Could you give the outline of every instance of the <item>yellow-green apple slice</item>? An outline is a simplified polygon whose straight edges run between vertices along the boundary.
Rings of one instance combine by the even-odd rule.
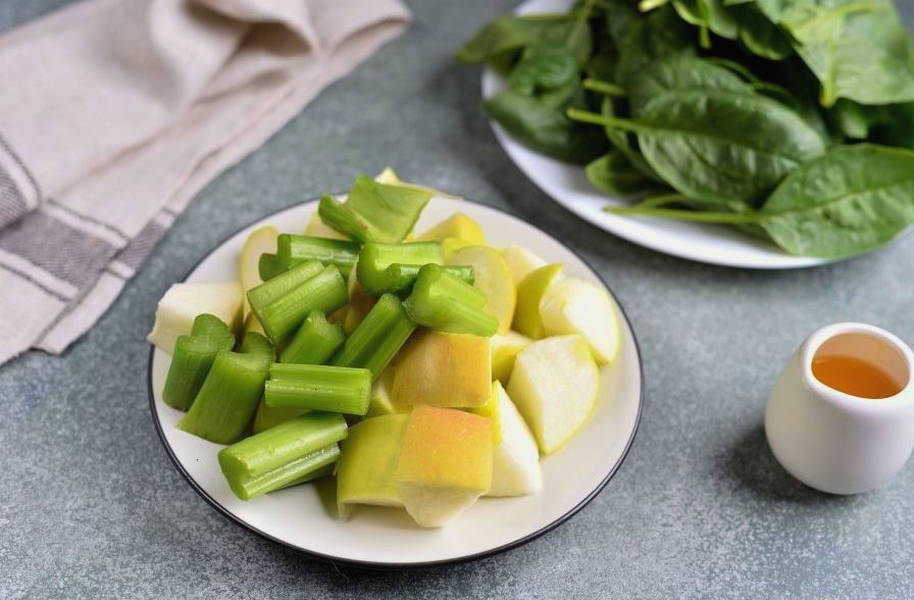
[[[542,489],[542,477],[537,444],[526,423],[500,383],[496,380],[493,384],[491,407],[483,416],[490,416],[497,433],[494,437],[492,485],[486,496],[520,496],[534,493]]]
[[[377,302],[377,298],[367,293],[358,280],[357,273],[357,263],[352,269],[348,278],[348,286],[349,304],[345,316],[344,327],[347,334],[351,334],[357,327]]]
[[[598,363],[610,363],[617,355],[621,340],[617,314],[609,295],[602,287],[584,280],[573,278],[568,278],[554,283],[543,296],[538,307],[546,335],[581,334],[588,343]]]
[[[591,414],[598,395],[599,379],[598,370],[587,342],[579,335],[567,335],[542,339],[529,345],[517,357],[507,391],[533,433],[542,454],[553,453],[569,440],[580,428]]]
[[[228,325],[236,333],[241,325],[242,305],[242,291],[239,282],[227,283],[178,283],[171,286],[159,302],[156,310],[154,327],[147,337],[148,341],[167,352],[172,354],[177,337],[190,333],[194,320],[198,315],[206,313],[216,316]]]
[[[490,489],[493,460],[493,435],[491,419],[459,410],[417,405],[410,414],[400,453],[395,479],[404,507],[417,524],[423,527],[440,527],[456,517]]]
[[[502,254],[511,273],[515,285],[519,284],[529,273],[547,264],[547,262],[524,247],[514,244],[510,244],[503,250]]]
[[[542,338],[545,334],[544,326],[540,312],[540,303],[550,286],[562,277],[561,272],[563,265],[558,263],[541,266],[531,272],[517,285],[517,304],[512,325],[514,329],[522,334],[534,339]]]
[[[487,301],[484,310],[497,318],[499,322],[499,333],[506,333],[510,330],[517,300],[517,295],[513,278],[501,253],[496,249],[486,246],[476,246],[461,248],[449,254],[445,260],[446,264],[453,265],[471,265],[474,270],[474,286],[486,295]]]
[[[362,504],[401,507],[402,503],[394,477],[397,469],[401,445],[409,418],[408,414],[389,414],[365,419],[349,428],[348,437],[342,442],[340,459],[337,471],[337,502],[340,516],[347,517],[352,504]]]
[[[243,245],[239,258],[239,278],[243,293],[243,317],[247,318],[251,311],[246,295],[247,291],[263,282],[259,273],[259,266],[260,256],[266,253],[275,254],[277,250],[277,238],[279,233],[275,227],[268,225],[257,229],[250,234]]]
[[[310,236],[335,239],[349,240],[349,236],[339,232],[324,223],[316,209],[312,214],[304,230],[304,234]]]
[[[438,223],[417,237],[417,241],[444,241],[451,238],[463,241],[470,245],[486,245],[486,237],[480,225],[472,218],[458,211],[446,219]]]
[[[394,405],[405,406],[426,404],[444,407],[469,408],[481,406],[487,402],[490,396],[491,376],[490,342],[488,338],[464,334],[455,334],[430,330],[419,330],[414,333],[401,350],[391,366],[391,398]]]
[[[391,414],[406,413],[411,409],[411,405],[402,405],[394,403],[390,391],[392,375],[392,369],[386,369],[373,385],[369,402],[369,407],[365,417],[371,417]]]
[[[491,342],[492,378],[498,380],[507,385],[517,354],[530,344],[533,340],[515,331],[510,331],[503,335],[497,334],[490,338]]]

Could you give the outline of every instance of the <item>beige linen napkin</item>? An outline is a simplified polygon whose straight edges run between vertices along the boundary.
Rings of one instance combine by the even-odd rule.
[[[87,0],[0,37],[0,255],[0,364],[31,347],[58,354],[97,320],[195,193],[216,175],[264,142],[327,85],[344,75],[381,45],[401,33],[411,14],[398,0]]]

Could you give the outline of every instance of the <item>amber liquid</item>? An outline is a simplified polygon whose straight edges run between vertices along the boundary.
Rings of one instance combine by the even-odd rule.
[[[827,355],[813,358],[812,371],[817,379],[827,386],[844,393],[862,398],[873,399],[887,398],[896,394],[901,391],[902,386],[890,376],[878,367],[866,361],[848,355]]]

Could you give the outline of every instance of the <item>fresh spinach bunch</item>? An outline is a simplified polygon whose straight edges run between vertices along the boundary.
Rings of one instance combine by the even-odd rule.
[[[508,89],[484,102],[486,112],[525,144],[548,155],[585,166],[586,176],[596,187],[611,194],[641,196],[640,202],[611,212],[729,225],[770,239],[788,253],[833,258],[851,256],[882,245],[914,222],[914,44],[888,0],[586,0],[575,3],[566,14],[501,16],[468,41],[456,56],[464,63],[487,62],[507,77]]]

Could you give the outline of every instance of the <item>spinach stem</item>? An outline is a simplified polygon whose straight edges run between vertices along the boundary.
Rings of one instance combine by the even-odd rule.
[[[576,22],[569,35],[567,41],[568,44],[574,45],[584,29],[587,25],[587,21],[593,10],[596,0],[586,0],[580,12],[576,16]]]
[[[612,83],[594,78],[586,78],[583,82],[584,88],[593,91],[601,93],[610,96],[623,97],[627,94],[622,87]]]
[[[648,12],[655,9],[667,4],[670,0],[641,0],[638,7],[641,12]]]
[[[606,126],[615,127],[630,131],[642,131],[649,128],[642,126],[635,122],[625,119],[621,119],[597,114],[592,112],[571,108],[566,113],[569,118],[576,121]]]
[[[687,198],[681,194],[677,193],[669,193],[646,198],[637,204],[635,207],[642,208],[652,208],[686,200]]]
[[[616,214],[657,217],[685,221],[705,223],[736,224],[746,224],[757,223],[759,219],[756,214],[748,213],[732,213],[708,212],[661,208],[649,206],[644,207],[643,203],[638,205],[623,207],[607,207],[604,211]]]

